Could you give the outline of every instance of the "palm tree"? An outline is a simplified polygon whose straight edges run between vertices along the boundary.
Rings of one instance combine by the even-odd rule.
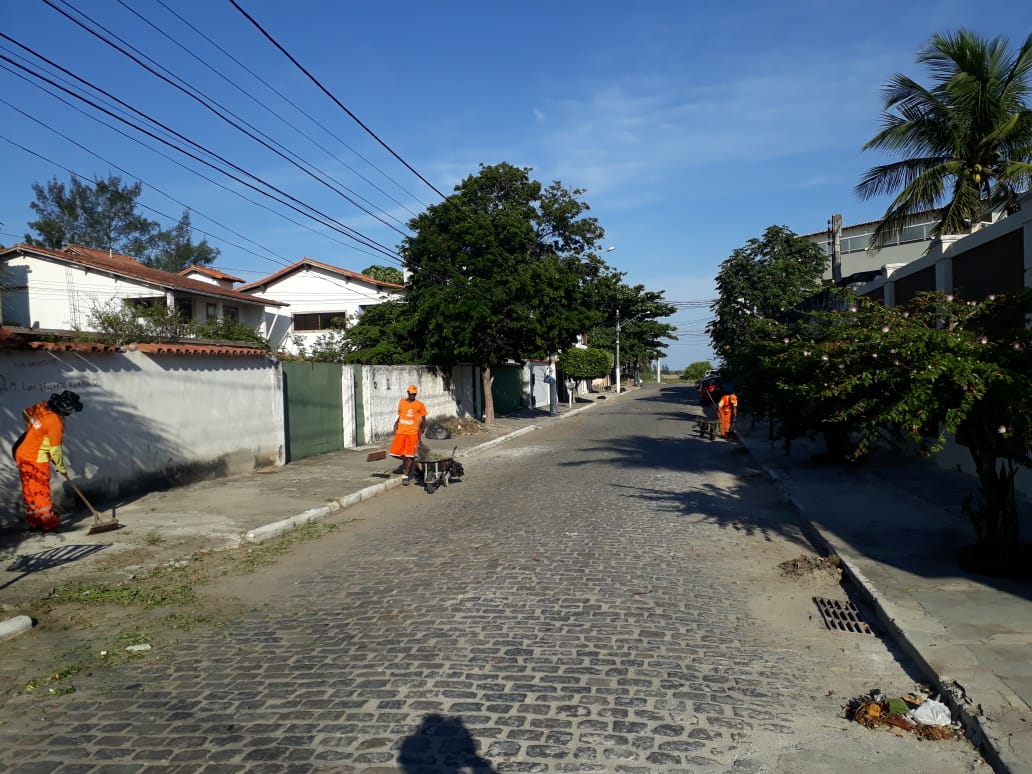
[[[1032,112],[1028,105],[1032,67],[1032,34],[1015,54],[1010,52],[1008,42],[1003,36],[988,40],[964,29],[952,34],[933,36],[915,60],[929,66],[935,85],[929,90],[903,74],[895,74],[883,89],[885,99],[881,130],[862,149],[874,148],[905,156],[902,160],[869,169],[854,190],[862,200],[897,193],[871,239],[875,248],[895,241],[916,213],[941,207],[940,218],[931,235],[968,233],[994,211],[1016,212],[1018,194],[1030,187],[1032,176]]]

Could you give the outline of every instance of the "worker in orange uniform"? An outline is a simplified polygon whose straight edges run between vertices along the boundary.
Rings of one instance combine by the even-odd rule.
[[[720,433],[723,437],[728,438],[737,419],[738,405],[738,399],[732,384],[723,384],[723,394],[717,405],[717,416],[719,421]]]
[[[408,385],[407,396],[400,401],[398,407],[398,417],[394,425],[395,435],[389,450],[390,455],[403,460],[403,485],[409,485],[412,480],[412,468],[422,435],[426,427],[427,410],[424,404],[417,399],[418,389],[417,385]]]
[[[54,531],[60,529],[61,523],[53,512],[51,492],[51,461],[60,474],[67,475],[63,452],[64,418],[84,409],[77,393],[66,390],[60,394],[52,394],[47,401],[42,401],[25,409],[23,415],[26,422],[26,430],[15,443],[13,453],[20,475],[28,525],[30,530]]]

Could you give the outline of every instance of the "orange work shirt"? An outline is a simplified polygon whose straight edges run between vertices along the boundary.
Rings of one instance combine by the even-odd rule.
[[[398,419],[397,434],[419,434],[420,428],[420,418],[427,416],[427,411],[425,406],[421,401],[417,400],[410,401],[406,398],[400,400],[398,407]]]
[[[63,462],[62,444],[63,438],[63,419],[50,409],[46,402],[40,402],[24,410],[23,416],[27,424],[25,436],[15,451],[15,459],[22,462],[48,463],[51,459],[60,467]]]

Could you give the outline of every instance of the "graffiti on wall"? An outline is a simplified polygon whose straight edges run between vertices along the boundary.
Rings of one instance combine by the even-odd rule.
[[[23,393],[46,395],[68,389],[73,391],[80,390],[85,387],[98,387],[100,383],[99,377],[83,374],[79,374],[60,380],[33,381],[28,379],[10,376],[0,373],[0,394]]]

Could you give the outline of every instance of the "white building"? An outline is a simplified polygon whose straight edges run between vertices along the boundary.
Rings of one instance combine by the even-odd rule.
[[[404,286],[381,281],[365,275],[306,258],[262,279],[239,287],[238,291],[261,297],[272,297],[289,305],[289,310],[274,308],[267,310],[265,327],[272,332],[268,337],[275,350],[282,350],[294,354],[299,353],[298,342],[307,349],[321,336],[332,331],[331,322],[338,317],[352,324],[361,312],[370,306],[403,297]]]
[[[96,331],[91,319],[92,313],[120,302],[132,302],[144,306],[162,303],[178,310],[185,321],[201,324],[213,319],[228,318],[252,328],[260,335],[269,338],[266,309],[283,307],[284,303],[268,298],[261,298],[216,284],[149,267],[126,255],[73,245],[57,250],[18,244],[0,251],[0,322],[7,326],[62,331]]]

